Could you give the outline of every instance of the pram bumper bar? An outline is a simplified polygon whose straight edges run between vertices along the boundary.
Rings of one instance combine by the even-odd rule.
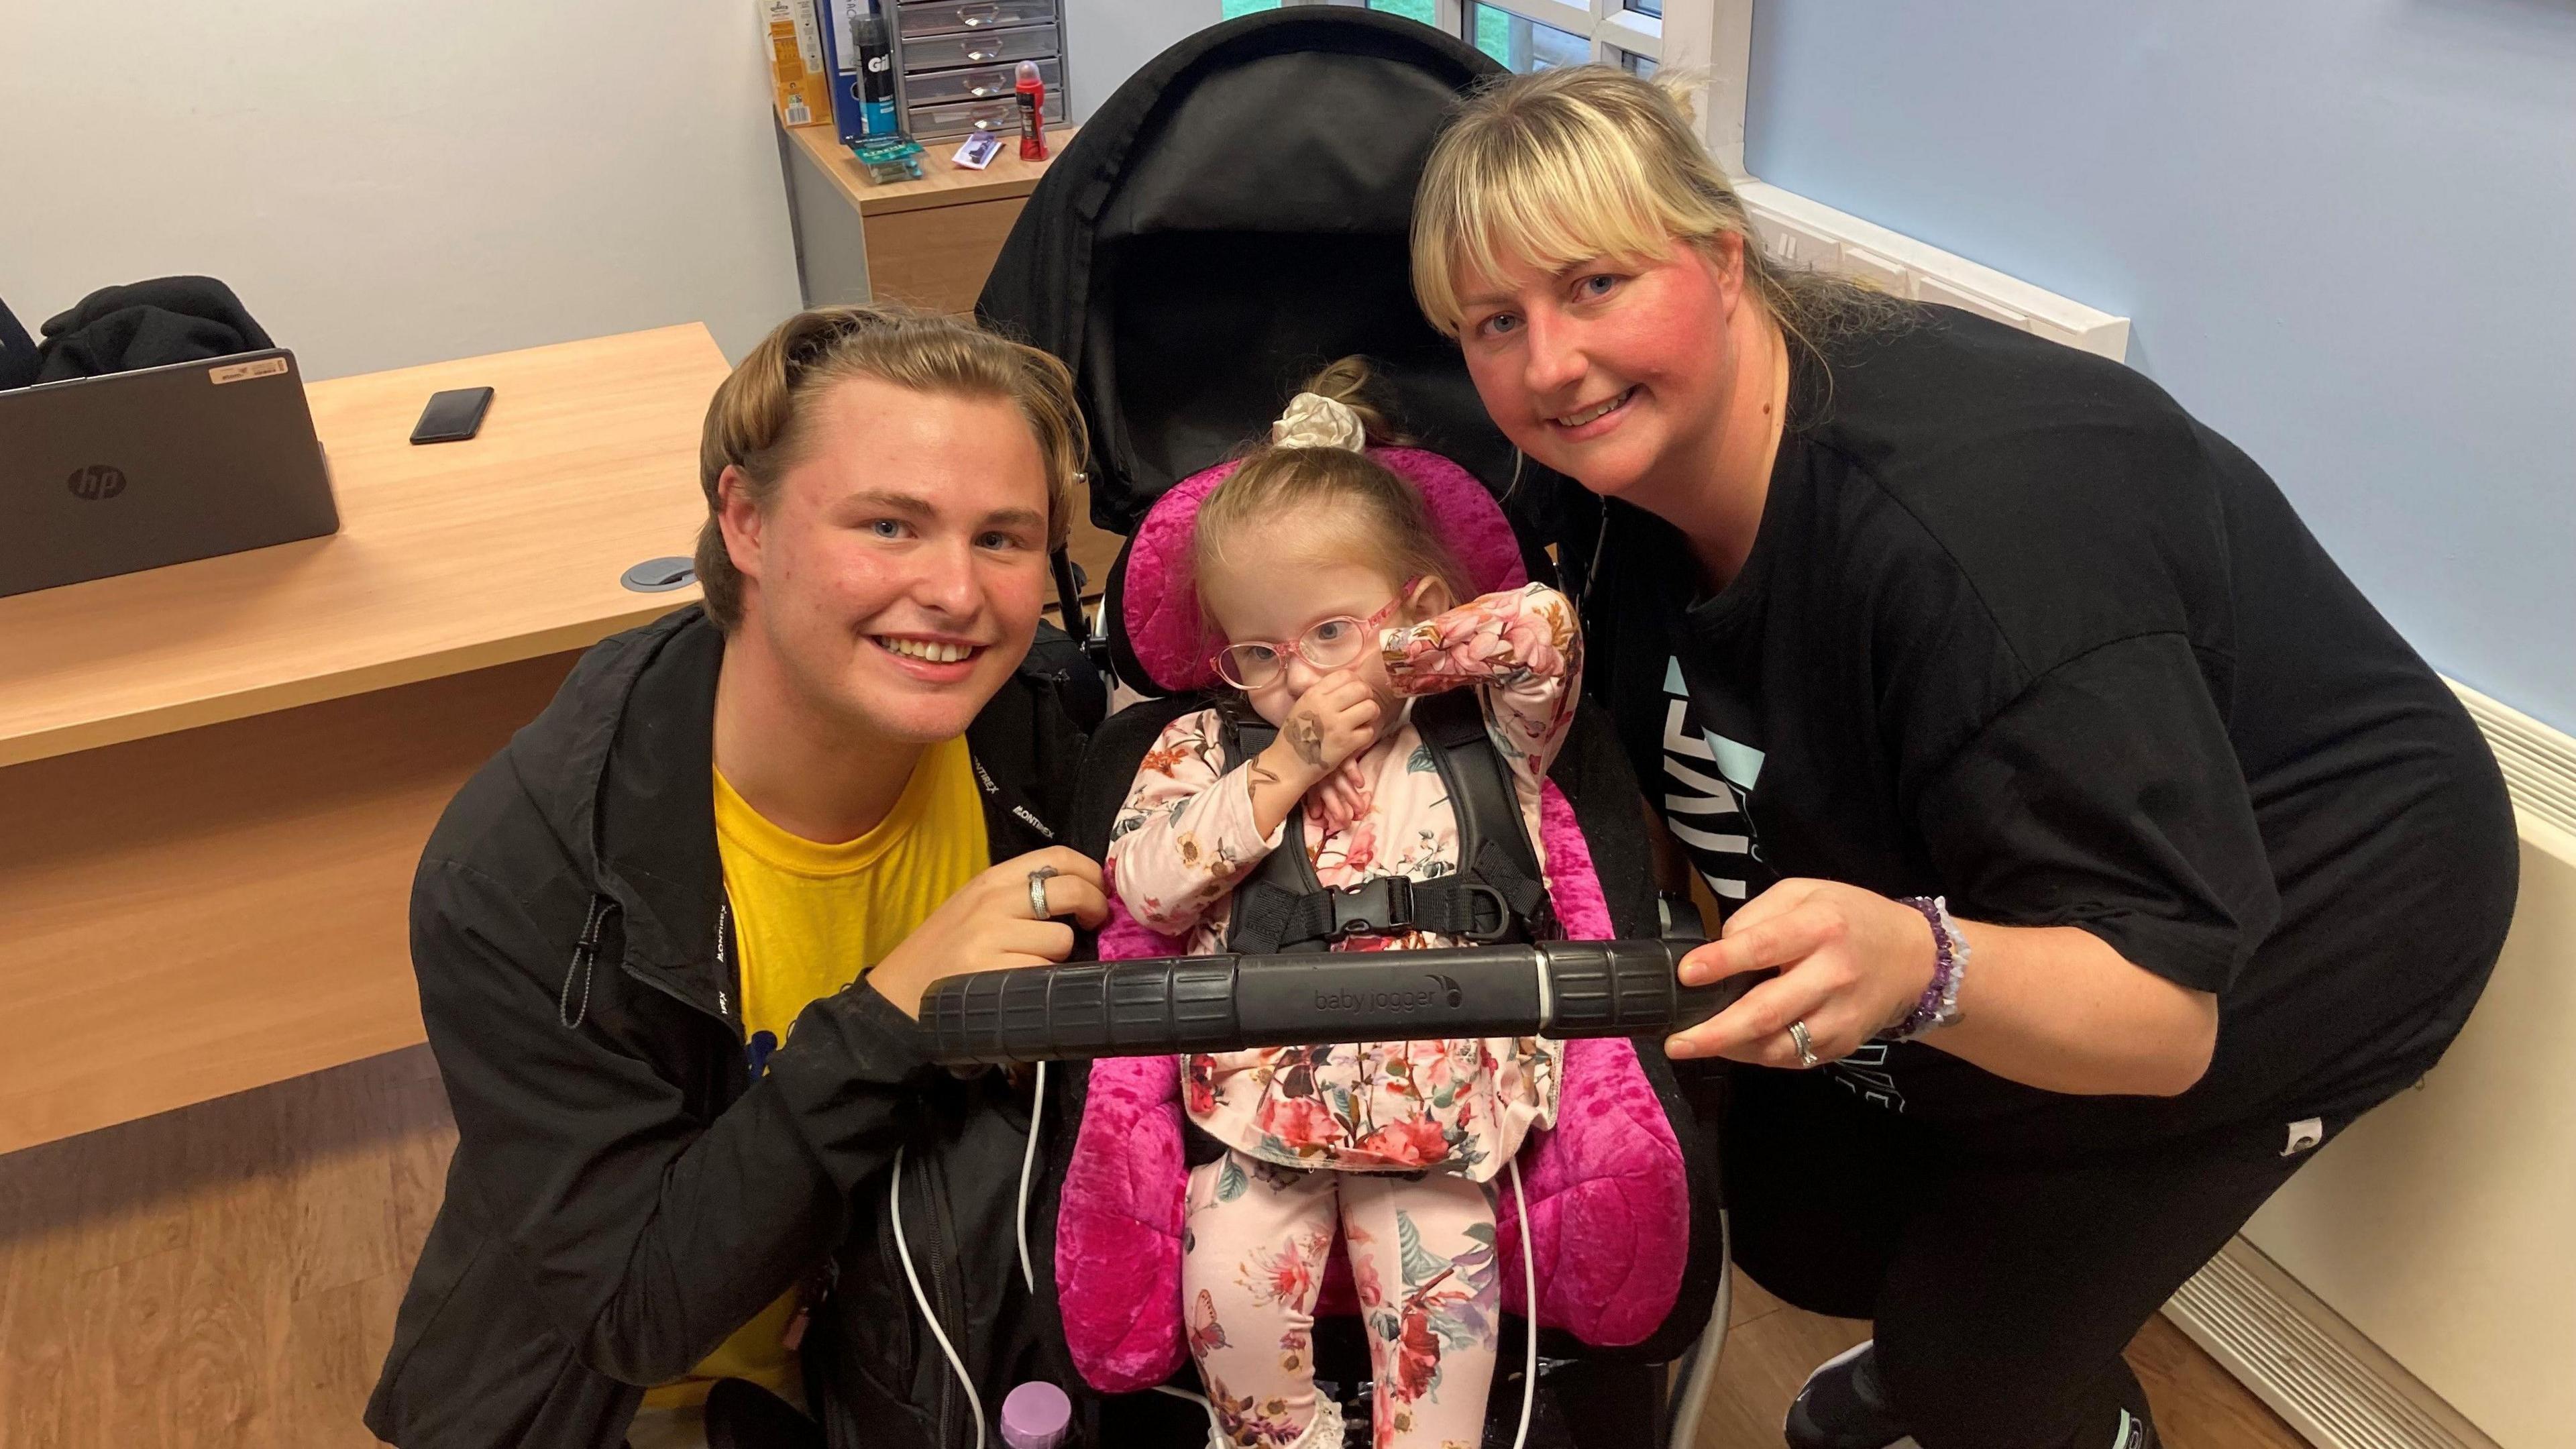
[[[1414,951],[1172,957],[1004,970],[947,977],[934,982],[923,997],[920,1018],[934,1060],[947,1065],[1027,1063],[1055,1059],[1213,1051],[1338,1041],[1536,1035],[1562,1039],[1665,1034],[1707,1020],[1743,994],[1752,978],[1735,977],[1707,987],[1683,987],[1675,974],[1680,957],[1698,942],[1649,939],[1476,946]]]

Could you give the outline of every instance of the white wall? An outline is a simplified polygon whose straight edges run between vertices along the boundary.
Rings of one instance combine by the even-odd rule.
[[[0,90],[12,119],[0,147],[0,296],[30,329],[100,286],[189,271],[223,278],[312,377],[325,377],[698,319],[736,357],[797,304],[796,276],[758,28],[749,0],[166,0],[125,4],[0,0]]]

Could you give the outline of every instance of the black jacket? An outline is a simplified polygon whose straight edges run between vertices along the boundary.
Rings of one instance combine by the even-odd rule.
[[[604,642],[586,654],[552,704],[459,792],[431,837],[415,879],[410,931],[425,1020],[460,1130],[444,1200],[411,1283],[366,1424],[400,1449],[619,1446],[645,1386],[681,1376],[757,1311],[799,1281],[829,1282],[803,1348],[809,1389],[833,1446],[968,1446],[976,1438],[962,1393],[910,1300],[886,1208],[891,1166],[903,1148],[903,1222],[914,1264],[989,1406],[1028,1377],[1071,1384],[1051,1310],[1023,1293],[1010,1232],[1028,1108],[1002,1075],[959,1078],[925,1061],[907,1018],[862,984],[812,1004],[755,1085],[748,1076],[712,813],[711,727],[722,636],[695,607]],[[996,860],[1052,843],[1084,740],[1057,699],[1068,663],[1051,635],[968,729]]]
[[[48,383],[268,349],[275,345],[226,284],[208,277],[177,276],[100,289],[43,324],[35,382]]]

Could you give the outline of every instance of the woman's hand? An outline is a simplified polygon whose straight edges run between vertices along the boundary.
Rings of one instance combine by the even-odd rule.
[[[1859,888],[1828,881],[1793,879],[1780,882],[1728,916],[1719,940],[1691,951],[1679,966],[1683,983],[1698,986],[1736,975],[1777,967],[1779,976],[1756,986],[1733,1006],[1665,1043],[1668,1055],[1677,1059],[1716,1056],[1774,1068],[1798,1068],[1802,1063],[1789,1026],[1802,1021],[1815,1059],[1828,1062],[1848,1055],[1872,1036],[1899,1023],[1914,1008],[1937,968],[1937,945],[1930,924],[1917,908]]]
[[[1975,961],[1961,979],[1960,1021],[1923,1038],[1928,1044],[2006,1079],[2060,1094],[2174,1096],[2198,1083],[2213,1057],[2218,1023],[2217,998],[2144,970],[2086,929],[2072,926],[2020,927],[1960,922]],[[1909,1014],[1932,979],[1938,954],[1930,924],[1914,906],[1844,884],[1789,879],[1763,893],[1728,918],[1721,940],[1687,954],[1679,970],[1686,985],[1776,966],[1780,976],[1756,986],[1730,1009],[1665,1043],[1674,1058],[1717,1056],[1778,1069],[1802,1066],[1788,1026],[1802,1021],[1818,1062],[1837,1060]]]
[[[932,981],[950,975],[1061,962],[1074,948],[1074,928],[1056,917],[1070,916],[1087,928],[1098,928],[1108,917],[1100,867],[1078,851],[1053,846],[997,864],[977,875],[932,913],[863,980],[905,1014],[917,1018],[921,996]],[[1030,875],[1043,867],[1057,872],[1042,883],[1048,910],[1044,918],[1032,914]]]

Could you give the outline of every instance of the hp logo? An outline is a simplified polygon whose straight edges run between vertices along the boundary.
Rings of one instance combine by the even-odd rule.
[[[100,501],[117,497],[126,490],[127,480],[121,469],[109,465],[94,464],[74,469],[67,479],[67,490],[75,497],[89,501]]]

